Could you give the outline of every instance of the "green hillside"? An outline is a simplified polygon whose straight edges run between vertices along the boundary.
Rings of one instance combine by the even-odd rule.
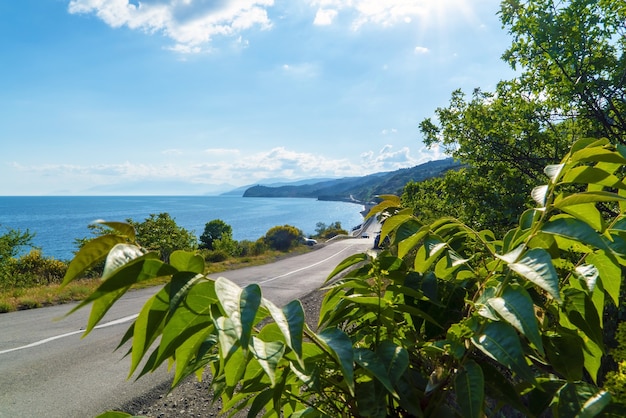
[[[299,185],[286,185],[278,187],[272,187],[259,185],[248,188],[244,193],[243,197],[285,197],[316,198],[320,200],[338,200],[367,202],[372,200],[376,195],[387,194],[400,194],[405,184],[411,181],[420,181],[430,178],[440,176],[448,170],[460,167],[459,163],[450,158],[441,160],[432,161],[410,168],[402,169],[390,172],[382,172],[360,177],[350,177],[323,181],[311,184]]]

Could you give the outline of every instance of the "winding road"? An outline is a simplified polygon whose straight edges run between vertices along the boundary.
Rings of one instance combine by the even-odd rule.
[[[165,369],[138,379],[127,379],[129,360],[123,357],[126,349],[115,350],[121,338],[143,304],[158,289],[152,288],[130,292],[114,305],[97,328],[87,338],[81,338],[89,313],[89,308],[82,309],[68,317],[64,317],[75,304],[0,314],[0,417],[93,417],[107,410],[113,409],[172,379]],[[346,257],[372,248],[373,239],[354,238],[339,240],[303,255],[287,258],[271,264],[219,273],[213,277],[223,276],[243,286],[253,283],[259,283],[265,297],[280,305],[305,295],[321,286],[330,272]]]

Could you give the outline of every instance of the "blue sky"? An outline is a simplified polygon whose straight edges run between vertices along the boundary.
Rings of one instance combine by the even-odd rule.
[[[202,194],[275,179],[357,176],[408,167],[445,156],[423,146],[417,124],[448,103],[452,91],[459,88],[469,93],[476,87],[491,91],[499,80],[510,78],[512,72],[499,58],[511,41],[497,18],[497,0],[21,0],[0,2],[0,143],[0,195]]]

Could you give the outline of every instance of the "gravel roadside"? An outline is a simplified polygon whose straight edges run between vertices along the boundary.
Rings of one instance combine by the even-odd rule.
[[[194,377],[188,378],[169,393],[169,384],[165,384],[140,398],[135,399],[127,404],[120,406],[118,410],[135,415],[156,418],[181,417],[208,417],[219,416],[222,402],[218,399],[212,404],[212,394],[210,390],[210,375],[206,375],[201,383]],[[306,322],[312,329],[316,329],[319,312],[324,295],[323,291],[319,290],[310,293],[300,299],[305,312]],[[240,413],[234,417],[245,417],[246,413]]]

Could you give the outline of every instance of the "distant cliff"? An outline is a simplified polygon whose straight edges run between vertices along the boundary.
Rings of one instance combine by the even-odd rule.
[[[402,169],[391,172],[382,172],[360,177],[351,177],[317,182],[312,184],[298,185],[286,185],[278,187],[272,187],[259,185],[248,188],[244,193],[243,197],[285,197],[316,198],[321,200],[357,201],[364,202],[371,201],[374,196],[384,194],[400,194],[404,186],[410,181],[421,181],[426,179],[443,175],[447,170],[459,168],[460,164],[449,157],[448,159],[432,161],[410,168]]]

